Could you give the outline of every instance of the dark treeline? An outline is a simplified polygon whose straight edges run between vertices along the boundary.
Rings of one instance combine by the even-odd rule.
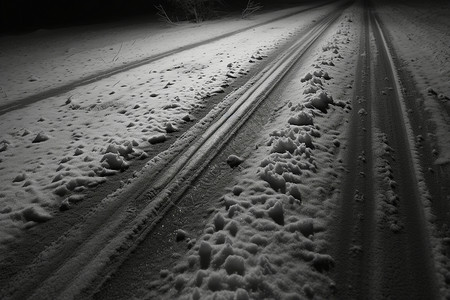
[[[175,21],[180,21],[192,17],[186,11],[187,2],[197,4],[199,8],[207,6],[209,11],[205,14],[205,18],[217,17],[226,13],[242,10],[246,5],[249,0],[78,0],[74,1],[38,0],[31,1],[27,0],[0,0],[0,32],[17,32],[30,31],[42,28],[49,28],[98,23],[130,19],[140,16],[156,19],[157,15],[156,5],[162,5],[165,9],[170,17]],[[290,5],[301,2],[305,2],[305,0],[276,0],[277,5]],[[273,7],[275,1],[265,0],[253,0],[265,7]]]

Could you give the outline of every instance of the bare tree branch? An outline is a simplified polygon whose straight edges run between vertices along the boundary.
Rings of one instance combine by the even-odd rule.
[[[172,25],[176,25],[170,18],[166,12],[164,8],[160,3],[159,5],[155,5],[155,7],[158,11],[157,15],[159,16],[161,20],[167,23]]]
[[[252,0],[248,0],[246,8],[243,11],[241,16],[243,20],[244,19],[248,17],[257,11],[261,10],[263,6],[258,3],[256,3]]]

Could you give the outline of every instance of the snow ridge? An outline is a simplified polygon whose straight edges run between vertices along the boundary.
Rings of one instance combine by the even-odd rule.
[[[326,273],[333,268],[334,259],[326,253],[326,243],[323,238],[326,227],[326,185],[337,178],[336,163],[332,163],[340,146],[336,131],[327,129],[336,127],[350,108],[348,103],[334,100],[323,82],[333,78],[322,67],[338,65],[342,55],[324,48],[322,56],[315,58],[314,69],[294,80],[295,99],[287,102],[270,127],[277,126],[263,140],[256,153],[242,162],[243,173],[229,194],[222,196],[224,208],[218,211],[207,226],[199,241],[189,240],[186,244],[193,249],[171,270],[161,270],[161,280],[149,283],[148,298],[214,299],[218,297],[226,299],[257,299],[264,298],[301,299],[307,297],[329,298],[333,293],[334,285]],[[338,38],[331,43],[336,51],[338,43],[343,49],[348,42],[349,24],[341,22]],[[323,61],[335,61],[332,65],[320,63]]]
[[[251,66],[256,64],[270,54],[281,42],[319,17],[330,7],[310,13],[300,24],[295,16],[277,21],[284,25],[270,30],[273,24],[260,26],[256,30],[266,34],[256,34],[256,38],[249,40],[247,32],[204,46],[200,58],[198,49],[188,50],[170,59],[154,62],[150,65],[137,68],[76,89],[67,94],[51,98],[4,115],[0,123],[2,130],[0,138],[0,180],[6,183],[0,191],[1,206],[0,211],[0,248],[22,236],[22,230],[33,226],[48,219],[48,215],[58,215],[82,201],[91,188],[106,181],[107,177],[124,171],[136,161],[148,159],[147,150],[170,139],[172,134],[185,124],[194,120],[192,112],[205,106],[211,94],[221,93],[238,78],[246,76]],[[42,218],[25,218],[23,211],[36,206],[43,208],[35,210],[35,214],[42,213]],[[128,53],[123,47],[122,54],[132,56],[134,52]],[[245,43],[245,50],[233,46]],[[186,31],[181,31],[172,35],[181,35]]]

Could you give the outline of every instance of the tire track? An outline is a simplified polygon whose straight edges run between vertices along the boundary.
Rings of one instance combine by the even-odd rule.
[[[256,25],[250,26],[198,42],[184,46],[168,51],[132,62],[125,65],[118,66],[101,72],[97,72],[74,81],[60,86],[48,89],[42,92],[19,99],[12,103],[6,105],[0,106],[0,116],[12,111],[22,108],[45,99],[57,96],[66,93],[79,87],[97,82],[104,79],[151,63],[160,60],[187,50],[199,47],[203,45],[212,43],[225,38],[269,24],[290,17],[327,5],[337,1],[335,0],[331,0],[289,14],[266,21]]]
[[[378,21],[372,11],[371,19],[374,29],[375,44],[378,50],[378,60],[379,64],[375,84],[378,88],[378,99],[374,104],[376,108],[377,124],[386,137],[387,143],[392,149],[392,155],[388,159],[392,170],[390,184],[396,194],[397,206],[398,219],[394,227],[384,228],[381,238],[382,244],[392,245],[387,256],[383,258],[384,269],[392,272],[393,276],[386,276],[383,271],[382,287],[385,295],[398,299],[438,299],[436,272],[433,261],[433,253],[430,242],[430,234],[424,210],[423,203],[426,191],[420,189],[417,177],[419,170],[413,158],[411,140],[411,132],[409,120],[403,107],[403,97],[394,63],[390,55],[388,45]]]
[[[438,299],[436,271],[433,262],[433,253],[430,242],[430,236],[423,206],[424,191],[420,189],[417,177],[418,171],[411,151],[409,122],[402,107],[403,98],[394,66],[385,38],[370,6],[365,2],[364,9],[364,26],[361,36],[361,52],[366,55],[358,66],[359,78],[356,82],[356,86],[350,136],[351,140],[347,159],[349,173],[346,179],[342,194],[341,209],[337,220],[336,241],[336,269],[334,274],[338,289],[339,298],[352,299],[366,298],[371,299]],[[366,154],[365,163],[361,163],[353,158],[360,156],[360,150]],[[367,120],[361,120],[361,115],[367,116]]]
[[[27,230],[26,238],[14,243],[10,248],[12,252],[4,255],[8,257],[0,261],[0,268],[2,271],[0,274],[0,290],[6,287],[12,276],[17,274],[26,266],[32,262],[47,247],[61,236],[71,232],[73,227],[77,227],[88,220],[92,211],[98,206],[100,201],[122,186],[122,182],[126,182],[133,176],[134,172],[139,172],[147,162],[155,157],[160,153],[167,151],[177,152],[172,155],[173,159],[187,148],[189,143],[185,143],[185,147],[179,147],[174,150],[172,146],[176,140],[182,137],[193,126],[197,126],[197,122],[204,121],[204,128],[220,117],[220,112],[215,116],[215,120],[204,118],[210,110],[219,105],[225,96],[231,93],[238,87],[246,85],[270,64],[273,59],[265,59],[253,67],[247,75],[238,78],[228,87],[224,88],[224,94],[216,94],[209,98],[204,106],[196,108],[192,113],[194,118],[179,127],[179,131],[171,134],[171,138],[164,143],[154,145],[150,148],[144,149],[149,156],[149,159],[140,161],[134,161],[126,172],[118,174],[112,177],[105,183],[93,189],[88,191],[86,199],[77,205],[76,209],[56,214],[55,218],[34,228]],[[279,45],[278,49],[274,51],[273,58],[290,48],[294,44],[295,40],[292,35],[291,39]],[[311,23],[304,29],[297,33],[297,37],[300,37],[314,27],[315,23]],[[140,187],[135,191],[137,195],[144,190],[144,187]],[[68,255],[72,252],[66,253],[59,253],[60,256]],[[162,169],[155,174],[155,179],[159,173],[165,171]],[[226,112],[226,107],[222,106],[222,113]],[[63,214],[63,218],[58,218]]]
[[[338,295],[344,299],[364,297],[371,290],[370,281],[366,273],[372,266],[371,260],[372,238],[374,231],[374,210],[375,210],[373,185],[372,132],[370,83],[372,77],[370,59],[371,55],[368,10],[364,12],[364,25],[361,29],[360,40],[360,55],[357,67],[357,73],[355,81],[355,91],[352,101],[353,105],[350,128],[350,140],[346,159],[347,163],[347,176],[342,190],[338,223],[335,235],[338,239],[334,255],[337,262],[335,271],[338,275],[335,279],[338,290]]]
[[[395,64],[400,67],[398,73],[403,91],[403,96],[409,119],[411,120],[411,128],[415,138],[415,147],[425,183],[429,194],[431,212],[434,218],[430,221],[434,227],[433,235],[437,239],[434,243],[435,247],[440,248],[440,252],[437,256],[442,255],[442,259],[435,258],[443,262],[450,260],[450,243],[446,242],[450,237],[450,204],[448,200],[450,193],[450,164],[439,165],[435,163],[436,155],[433,150],[433,140],[427,133],[435,131],[430,123],[430,114],[425,110],[424,103],[424,99],[417,88],[414,81],[411,80],[412,76],[408,71],[397,54],[393,51],[392,57]],[[440,272],[446,281],[450,273],[450,265],[443,263],[441,266],[437,265],[436,268],[440,268]],[[381,26],[382,31],[390,45],[392,45],[392,38],[388,35],[386,30]],[[450,286],[447,285],[445,289],[448,293]],[[377,14],[377,21],[379,19]],[[442,108],[444,111],[444,104]]]
[[[167,154],[170,159],[164,159],[164,155],[155,160],[155,167],[150,169],[121,194],[114,195],[102,202],[98,209],[91,212],[85,223],[67,233],[42,253],[34,263],[12,279],[8,288],[2,291],[3,298],[14,299],[27,299],[72,298],[85,289],[100,283],[103,278],[115,270],[139,243],[165,215],[200,173],[234,134],[254,112],[265,97],[284,76],[299,58],[339,16],[344,6],[317,23],[312,29],[264,70],[242,88],[231,94],[219,105],[219,109],[209,114],[215,115],[219,110],[219,118],[208,115],[205,118],[206,123],[215,122],[198,133],[198,126],[189,134],[180,137],[181,144],[191,137],[198,138],[189,142],[189,148],[177,154],[176,159]],[[232,105],[222,114],[223,106],[226,101],[232,101]]]

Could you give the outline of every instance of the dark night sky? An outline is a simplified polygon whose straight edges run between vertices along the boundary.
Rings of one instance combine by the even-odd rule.
[[[85,24],[102,23],[111,21],[132,19],[138,16],[144,16],[149,19],[157,19],[155,7],[156,4],[164,4],[166,8],[169,2],[175,0],[64,0],[0,0],[0,33],[23,32],[31,31],[42,28],[48,28],[61,27]],[[263,5],[267,9],[292,5],[300,3],[311,2],[315,2],[319,0],[253,0]],[[248,0],[218,0],[224,3],[223,11],[241,11],[244,7]],[[423,0],[370,0],[377,3],[389,4],[393,1],[400,1],[404,3],[420,3],[424,4]],[[443,3],[449,0],[429,0],[425,2],[428,5],[432,3],[439,2]]]
[[[117,20],[129,19],[141,15],[146,15],[150,18],[156,18],[156,11],[153,5],[163,3],[168,0],[79,0],[75,1],[37,0],[33,1],[25,0],[0,0],[0,32],[28,31],[43,28],[61,27],[82,24],[100,23]],[[242,9],[247,1],[245,0],[222,0],[225,4],[224,10],[230,11]],[[283,5],[310,1],[312,0],[278,0],[276,5]],[[260,0],[256,1],[267,7],[273,7],[275,1],[265,0]]]
[[[7,31],[14,28],[19,29],[59,26],[72,24],[83,23],[100,22],[113,19],[122,18],[138,14],[153,13],[153,6],[151,1],[137,0],[124,1],[116,0],[97,0],[61,1],[43,0],[39,1],[17,0],[2,0],[0,10],[1,11],[2,29]]]

